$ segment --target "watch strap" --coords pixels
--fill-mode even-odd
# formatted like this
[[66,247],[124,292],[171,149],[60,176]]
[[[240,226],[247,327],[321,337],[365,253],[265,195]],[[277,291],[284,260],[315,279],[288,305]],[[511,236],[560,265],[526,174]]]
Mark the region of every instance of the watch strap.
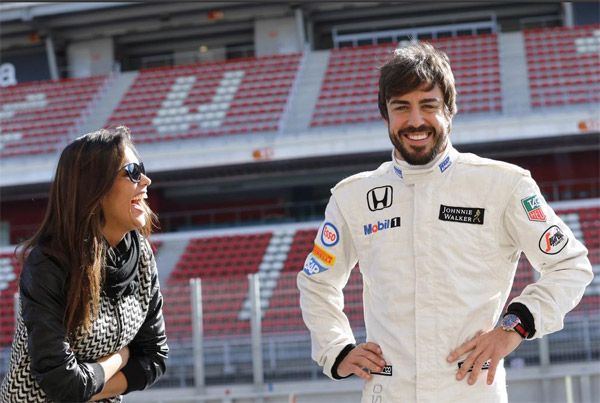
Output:
[[527,338],[529,339],[533,338],[536,333],[535,321],[531,312],[524,304],[516,302],[512,302],[507,308],[506,313],[509,314],[511,313],[517,315],[521,321],[522,326],[526,330],[528,334]]
[[526,339],[528,337],[528,333],[527,331],[521,323],[517,323],[514,327],[513,330],[519,334],[523,339]]

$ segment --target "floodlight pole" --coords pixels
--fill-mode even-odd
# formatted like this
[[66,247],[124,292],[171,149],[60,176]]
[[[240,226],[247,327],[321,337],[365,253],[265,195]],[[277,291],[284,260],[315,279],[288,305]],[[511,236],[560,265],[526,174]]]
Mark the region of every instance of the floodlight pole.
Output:
[[[253,372],[254,386],[255,390],[258,394],[262,394],[264,387],[263,360],[261,330],[261,312],[260,295],[259,274],[249,274],[248,276],[251,313],[250,319],[251,319],[252,360],[253,364]],[[257,397],[255,401],[260,402],[264,401],[262,397]]]
[[192,316],[193,355],[194,373],[194,383],[197,394],[205,394],[204,356],[203,347],[203,309],[202,302],[201,279],[195,278],[189,281],[191,294]]

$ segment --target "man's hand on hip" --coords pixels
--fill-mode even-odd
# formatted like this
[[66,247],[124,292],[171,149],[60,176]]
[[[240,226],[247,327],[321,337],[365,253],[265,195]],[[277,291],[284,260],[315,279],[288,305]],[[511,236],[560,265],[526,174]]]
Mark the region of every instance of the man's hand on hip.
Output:
[[470,352],[460,368],[457,372],[456,379],[460,381],[464,378],[472,367],[471,375],[469,377],[468,382],[471,386],[476,382],[482,370],[482,366],[489,360],[490,362],[487,377],[487,384],[490,385],[493,383],[497,367],[501,359],[505,357],[517,348],[523,340],[519,334],[513,331],[506,331],[496,327],[494,330],[487,332],[480,332],[472,339],[466,342],[458,348],[453,351],[447,358],[448,362],[454,362],[463,354]]
[[358,345],[348,353],[344,359],[340,363],[337,369],[337,373],[342,377],[345,377],[354,374],[365,380],[370,380],[373,376],[364,369],[377,372],[382,372],[385,361],[382,356],[382,351],[379,345],[371,342],[367,342]]

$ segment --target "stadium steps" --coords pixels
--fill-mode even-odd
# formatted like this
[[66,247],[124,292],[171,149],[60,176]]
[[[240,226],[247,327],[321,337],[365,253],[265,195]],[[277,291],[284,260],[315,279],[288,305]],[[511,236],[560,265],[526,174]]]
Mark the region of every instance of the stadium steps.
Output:
[[[258,269],[260,289],[260,302],[262,309],[263,317],[267,311],[281,271],[282,270],[293,240],[294,231],[284,230],[274,232],[270,240],[264,255]],[[239,313],[238,320],[249,320],[251,316],[251,297],[248,292],[243,304],[242,310]]]
[[282,125],[284,133],[298,133],[308,130],[320,91],[321,86],[328,64],[330,51],[311,51],[306,53],[301,70],[300,68],[296,95],[292,97],[290,108]]
[[512,33],[507,33],[498,36],[502,101],[502,109],[505,114],[510,115],[516,115],[531,114],[531,109],[530,105],[531,100],[527,72],[527,59],[526,59],[524,38],[522,32],[514,32]]
[[159,280],[160,284],[166,284],[171,273],[187,247],[188,242],[183,242],[179,239],[175,240],[165,240],[161,243],[160,252],[155,255],[159,276]]
[[[137,76],[139,72],[128,72],[115,75],[110,83],[110,85],[96,104],[93,113],[80,128],[81,134],[88,133],[99,129],[105,126],[113,112],[126,92]],[[133,133],[135,139],[135,133]]]

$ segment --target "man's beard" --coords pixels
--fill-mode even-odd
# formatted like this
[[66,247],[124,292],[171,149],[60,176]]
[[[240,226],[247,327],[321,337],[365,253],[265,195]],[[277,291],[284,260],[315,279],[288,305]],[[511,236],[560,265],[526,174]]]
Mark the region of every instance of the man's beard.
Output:
[[[422,125],[417,128],[411,126],[405,129],[398,131],[397,135],[393,135],[391,131],[388,130],[390,139],[395,148],[406,162],[412,165],[426,165],[437,157],[444,149],[446,145],[447,135],[445,132],[438,133],[438,132],[433,126]],[[409,147],[404,145],[400,139],[406,134],[417,132],[427,132],[427,131],[431,132],[435,142],[431,150],[424,154],[412,152]]]

